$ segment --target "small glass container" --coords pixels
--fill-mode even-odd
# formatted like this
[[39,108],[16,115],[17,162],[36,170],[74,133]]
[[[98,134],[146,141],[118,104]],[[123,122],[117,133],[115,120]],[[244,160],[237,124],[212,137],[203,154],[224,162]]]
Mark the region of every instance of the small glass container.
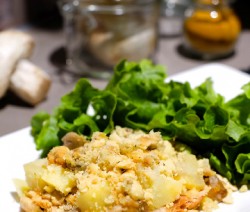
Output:
[[180,36],[182,33],[182,28],[184,16],[186,9],[192,5],[193,1],[194,0],[161,0],[161,10],[160,29],[160,35],[163,37],[171,37]]
[[241,30],[240,22],[238,18],[230,7],[227,0],[196,0],[194,7],[186,11],[186,17],[184,21],[183,29],[184,35],[184,52],[190,56],[191,56],[206,60],[211,60],[223,58],[227,57],[233,54],[237,40]]
[[64,18],[64,27],[66,38],[67,60],[71,71],[88,76],[100,78],[108,78],[112,71],[114,66],[120,61],[124,59],[131,61],[137,61],[144,58],[153,58],[157,45],[159,6],[158,0],[62,0],[58,2]]

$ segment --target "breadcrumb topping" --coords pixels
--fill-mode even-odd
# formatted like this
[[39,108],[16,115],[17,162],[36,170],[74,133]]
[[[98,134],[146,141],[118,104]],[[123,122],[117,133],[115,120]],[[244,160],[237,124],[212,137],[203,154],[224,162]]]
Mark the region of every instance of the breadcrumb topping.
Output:
[[61,146],[55,147],[51,150],[46,159],[40,159],[25,165],[26,181],[19,186],[20,205],[24,211],[49,211],[53,212],[68,211],[169,211],[186,211],[197,210],[210,211],[226,198],[231,188],[210,168],[209,163],[207,159],[197,159],[196,156],[185,151],[181,152],[176,151],[170,142],[164,140],[159,132],[152,131],[147,134],[141,131],[126,128],[116,127],[116,129],[108,136],[101,132],[95,132],[90,142],[74,133],[68,134],[64,139],[65,143],[70,143],[70,146]]

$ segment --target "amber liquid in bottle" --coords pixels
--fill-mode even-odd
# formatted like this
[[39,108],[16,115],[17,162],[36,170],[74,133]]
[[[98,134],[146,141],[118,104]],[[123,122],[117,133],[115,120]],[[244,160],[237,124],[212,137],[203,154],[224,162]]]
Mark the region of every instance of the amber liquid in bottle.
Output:
[[197,0],[196,4],[192,11],[189,15],[184,21],[184,33],[185,43],[186,47],[192,51],[197,54],[203,55],[205,59],[212,59],[230,54],[234,49],[236,43],[241,30],[240,23],[237,17],[229,6],[225,0]]

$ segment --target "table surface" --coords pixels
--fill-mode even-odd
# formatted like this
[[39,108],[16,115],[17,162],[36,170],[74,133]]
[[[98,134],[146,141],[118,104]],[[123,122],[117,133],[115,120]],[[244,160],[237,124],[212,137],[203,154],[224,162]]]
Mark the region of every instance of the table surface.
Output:
[[[26,26],[19,29],[29,32],[34,37],[36,45],[34,52],[30,60],[47,71],[50,75],[53,82],[46,99],[35,107],[32,107],[18,100],[10,91],[0,101],[0,136],[10,133],[28,126],[30,125],[30,121],[32,116],[39,111],[45,111],[50,113],[54,107],[58,105],[62,95],[72,90],[77,79],[77,78],[55,66],[51,61],[51,57],[56,51],[64,46],[65,40],[62,30],[54,31],[46,31],[44,30],[31,28]],[[158,47],[155,58],[155,62],[167,66],[167,75],[172,75],[198,66],[203,64],[207,64],[209,62],[187,58],[180,55],[177,51],[177,47],[181,44],[182,39],[180,35],[179,37],[170,37],[160,38]],[[224,64],[242,70],[250,67],[250,60],[249,56],[250,50],[250,31],[242,31],[237,45],[235,54],[229,58],[218,60],[215,62]],[[107,81],[99,79],[90,79],[93,86],[101,89],[105,87]]]

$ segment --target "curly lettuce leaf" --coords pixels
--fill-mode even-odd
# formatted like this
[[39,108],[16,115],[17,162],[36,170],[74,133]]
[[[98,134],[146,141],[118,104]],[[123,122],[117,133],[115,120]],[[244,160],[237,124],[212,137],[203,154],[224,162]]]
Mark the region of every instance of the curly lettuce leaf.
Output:
[[231,117],[236,123],[247,127],[250,127],[250,106],[249,108],[250,102],[250,82],[241,87],[244,92],[245,93],[243,93],[237,96],[231,100],[226,103],[227,110],[230,111]]
[[31,132],[32,136],[36,138],[40,133],[43,127],[43,123],[48,119],[49,119],[50,116],[51,115],[46,112],[40,111],[42,112],[39,112],[32,117],[31,124],[32,131]]
[[[52,117],[50,117],[42,121],[43,126],[40,130],[39,134],[37,134],[35,138],[36,146],[37,150],[42,150],[42,157],[45,156],[46,156],[50,149],[61,144],[61,142],[58,136],[57,136],[59,129],[57,125],[57,121],[56,118]],[[34,121],[35,117],[33,120]]]
[[[54,109],[53,113],[50,115],[46,113],[39,113],[33,116],[31,121],[32,133],[35,139],[37,149],[42,151],[42,156],[46,156],[49,150],[54,147],[62,144],[61,139],[67,132],[73,131],[86,136],[91,136],[93,132],[102,131],[109,133],[114,127],[113,118],[113,114],[116,103],[116,99],[113,94],[107,91],[101,91],[92,87],[88,80],[84,79],[80,79],[76,84],[74,90],[62,97],[60,105]],[[93,114],[88,114],[87,111],[91,106],[93,110]]]

